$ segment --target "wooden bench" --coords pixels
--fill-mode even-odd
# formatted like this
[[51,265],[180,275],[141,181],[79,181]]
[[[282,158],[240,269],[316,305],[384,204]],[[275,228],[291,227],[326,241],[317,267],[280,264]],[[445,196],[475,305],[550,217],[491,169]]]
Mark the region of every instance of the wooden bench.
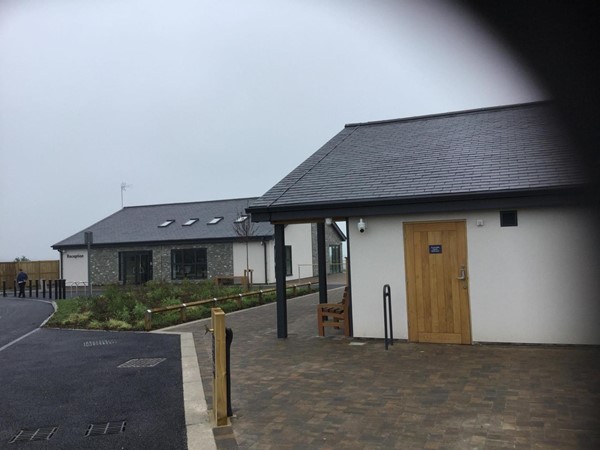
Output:
[[319,336],[324,336],[324,330],[327,326],[345,330],[344,331],[344,336],[350,337],[348,314],[348,288],[346,287],[343,294],[342,301],[339,303],[329,303],[317,305],[318,326]]
[[219,275],[212,278],[217,286],[233,285],[237,284],[246,285],[247,283],[247,277],[243,276],[233,276],[223,275]]

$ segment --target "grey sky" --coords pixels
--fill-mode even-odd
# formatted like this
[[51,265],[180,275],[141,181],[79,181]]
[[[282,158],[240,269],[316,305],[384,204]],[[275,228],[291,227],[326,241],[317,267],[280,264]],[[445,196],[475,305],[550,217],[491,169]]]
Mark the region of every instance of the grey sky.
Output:
[[538,100],[545,98],[521,65],[470,16],[443,1],[267,0],[248,1],[236,0],[0,0],[0,211],[0,262],[24,255],[32,259],[58,259],[51,245],[120,209],[120,184],[124,181],[133,186],[125,192],[125,206],[259,196],[333,136],[347,123],[395,118]]

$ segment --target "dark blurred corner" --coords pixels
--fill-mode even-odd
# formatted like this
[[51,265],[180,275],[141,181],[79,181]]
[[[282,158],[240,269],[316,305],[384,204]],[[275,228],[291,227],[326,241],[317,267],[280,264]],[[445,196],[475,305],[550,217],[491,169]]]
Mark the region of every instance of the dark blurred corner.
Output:
[[[600,112],[598,54],[600,27],[599,18],[600,2],[585,1],[527,0],[458,0],[462,5],[474,13],[494,31],[499,34],[518,56],[529,64],[530,69],[555,100],[579,157],[592,182],[591,189],[580,199],[587,203],[594,213],[595,225],[600,224]],[[593,254],[600,255],[600,243],[596,236],[579,236],[589,241]],[[593,308],[598,308],[600,296],[597,292],[589,298],[596,302]],[[590,284],[594,286],[593,279]]]
[[459,0],[459,4],[465,7],[489,25],[511,48],[529,67],[556,102],[560,113],[584,165],[594,183],[589,193],[582,200],[589,201],[596,214],[600,213],[600,175],[600,112],[598,55],[600,24],[599,20],[600,2],[584,1],[528,0]]

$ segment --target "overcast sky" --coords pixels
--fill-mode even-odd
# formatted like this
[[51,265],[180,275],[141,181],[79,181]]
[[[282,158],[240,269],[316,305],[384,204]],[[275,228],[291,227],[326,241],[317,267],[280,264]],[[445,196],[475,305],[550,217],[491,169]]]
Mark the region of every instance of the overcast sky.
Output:
[[125,206],[260,196],[343,128],[346,123],[397,118],[540,100],[546,96],[520,63],[479,23],[451,3],[439,1],[273,0],[0,0],[0,262],[24,255],[31,259],[58,259],[59,255],[50,246],[121,209],[121,182],[131,185],[125,192]]

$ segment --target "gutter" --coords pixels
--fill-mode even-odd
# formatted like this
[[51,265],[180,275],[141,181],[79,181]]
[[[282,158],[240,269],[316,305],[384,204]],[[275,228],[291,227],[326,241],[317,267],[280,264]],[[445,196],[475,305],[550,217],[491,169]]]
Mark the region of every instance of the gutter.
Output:
[[283,206],[271,206],[248,208],[254,222],[269,221],[273,223],[298,220],[319,222],[328,217],[343,220],[350,216],[388,215],[430,212],[444,212],[480,209],[493,209],[538,206],[553,206],[563,204],[579,204],[584,205],[588,199],[585,195],[587,191],[584,186],[514,191],[501,191],[453,194],[386,199],[368,199],[343,202],[329,202]]

